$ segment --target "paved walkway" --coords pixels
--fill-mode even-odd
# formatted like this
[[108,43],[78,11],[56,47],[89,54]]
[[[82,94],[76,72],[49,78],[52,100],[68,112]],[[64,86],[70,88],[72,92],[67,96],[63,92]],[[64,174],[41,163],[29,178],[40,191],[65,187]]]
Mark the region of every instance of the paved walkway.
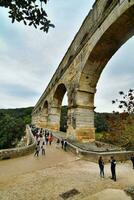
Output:
[[40,170],[46,168],[54,167],[55,166],[63,163],[67,163],[71,161],[75,160],[75,156],[72,153],[68,152],[69,153],[63,151],[59,145],[58,149],[56,145],[54,142],[51,146],[47,145],[46,148],[46,154],[45,156],[40,154],[39,157],[34,156],[34,154],[17,158],[6,160],[0,161],[0,182],[9,178],[14,176],[23,174],[36,171],[36,170]]
[[64,152],[61,148],[56,148],[55,144],[52,144],[52,146],[48,146],[46,150],[46,156],[35,157],[31,155],[19,158],[2,161],[0,161],[0,200],[63,200],[63,198],[59,195],[70,190],[74,188],[79,191],[79,194],[69,198],[67,200],[119,200],[130,200],[130,198],[124,193],[122,189],[134,185],[134,171],[131,167],[131,162],[117,164],[117,182],[112,181],[110,178],[110,167],[108,163],[105,167],[105,178],[100,180],[99,174],[98,165],[94,163],[88,161],[80,160],[74,155],[68,152]]

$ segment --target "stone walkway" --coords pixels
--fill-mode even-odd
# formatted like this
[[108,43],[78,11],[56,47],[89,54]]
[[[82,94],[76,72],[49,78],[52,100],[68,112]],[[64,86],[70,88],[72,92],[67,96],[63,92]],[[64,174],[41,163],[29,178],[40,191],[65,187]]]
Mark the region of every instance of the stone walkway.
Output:
[[109,164],[106,164],[105,169],[105,179],[100,179],[99,174],[98,165],[94,163],[87,161],[81,160],[77,157],[71,153],[65,152],[60,148],[56,148],[55,144],[52,144],[52,147],[48,146],[46,152],[46,156],[44,157],[40,155],[38,158],[31,155],[24,157],[8,160],[0,161],[0,200],[64,200],[60,195],[72,189],[75,189],[79,191],[79,194],[69,198],[67,200],[128,200],[132,199],[124,193],[122,189],[134,185],[134,171],[131,167],[131,162],[121,163],[117,163],[117,182],[113,182],[110,178],[110,168]]
[[60,147],[58,148],[57,148],[55,143],[53,143],[52,146],[46,146],[46,154],[45,156],[40,154],[39,157],[34,156],[34,154],[13,159],[6,160],[0,161],[0,182],[1,184],[1,178],[2,180],[3,181],[10,178],[10,177],[17,176],[27,173],[36,171],[37,170],[41,170],[41,169],[53,167],[57,165],[75,160],[75,156],[69,153],[64,153],[66,152],[62,151]]

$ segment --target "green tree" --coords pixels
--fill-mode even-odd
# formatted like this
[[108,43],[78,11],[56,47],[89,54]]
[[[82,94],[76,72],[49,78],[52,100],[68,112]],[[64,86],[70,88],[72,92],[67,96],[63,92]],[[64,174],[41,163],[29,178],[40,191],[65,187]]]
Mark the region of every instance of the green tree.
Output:
[[95,113],[95,121],[94,119],[95,123],[96,132],[98,132],[107,131],[108,127],[107,128],[106,118],[107,114],[105,113]]
[[30,124],[31,122],[31,113],[33,108],[31,107],[27,108],[23,108],[11,109],[0,109],[0,149],[10,148],[15,147],[25,133],[25,130],[26,124]]
[[24,131],[25,125],[22,120],[18,119],[14,119],[14,118],[7,114],[4,114],[1,120],[0,121],[0,149],[9,148],[14,147],[16,145],[16,141],[21,139],[22,135],[24,135]]
[[34,26],[35,28],[39,27],[41,31],[42,30],[47,33],[50,27],[54,27],[54,26],[48,18],[47,14],[44,8],[44,5],[47,4],[48,0],[0,0],[0,6],[5,8],[9,9],[9,16],[12,20],[12,23],[16,22],[14,21],[22,22],[20,21],[24,22],[25,25]]
[[119,92],[120,96],[120,98],[112,101],[113,104],[117,104],[118,110],[119,108],[121,112],[115,112],[114,110],[113,115],[112,115],[107,118],[108,128],[109,135],[108,135],[107,139],[113,143],[116,143],[128,149],[134,149],[134,90],[132,89],[130,89],[125,95],[125,93],[121,91]]
[[67,106],[63,106],[61,107],[61,111],[60,124],[60,131],[66,132],[67,128],[67,117],[68,107]]

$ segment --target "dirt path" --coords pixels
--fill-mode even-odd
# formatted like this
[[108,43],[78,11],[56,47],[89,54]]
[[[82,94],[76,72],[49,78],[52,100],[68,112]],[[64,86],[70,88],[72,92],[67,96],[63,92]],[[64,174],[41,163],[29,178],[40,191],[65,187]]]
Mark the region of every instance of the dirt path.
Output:
[[110,168],[109,164],[105,165],[105,179],[100,179],[99,174],[98,165],[94,163],[82,160],[78,160],[75,156],[70,153],[66,153],[60,149],[57,149],[54,145],[51,147],[48,146],[47,150],[46,157],[41,156],[37,158],[32,155],[15,159],[3,161],[0,162],[0,200],[63,200],[60,195],[61,194],[70,190],[74,188],[79,191],[79,194],[69,198],[66,200],[131,200],[122,190],[128,186],[134,185],[134,171],[131,166],[130,162],[117,164],[117,182],[113,182],[110,178]]

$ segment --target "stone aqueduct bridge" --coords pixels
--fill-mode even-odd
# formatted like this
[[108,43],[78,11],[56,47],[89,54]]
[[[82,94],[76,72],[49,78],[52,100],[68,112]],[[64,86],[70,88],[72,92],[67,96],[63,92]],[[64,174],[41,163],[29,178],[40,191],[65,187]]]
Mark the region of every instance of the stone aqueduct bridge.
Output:
[[46,89],[35,106],[32,115],[32,122],[40,127],[46,127],[53,130],[58,130],[59,128],[61,104],[65,93],[67,91],[68,101],[68,112],[67,123],[68,127],[66,136],[72,139],[85,140],[85,139],[90,141],[95,139],[94,116],[94,98],[96,91],[96,86],[100,76],[104,68],[110,59],[114,54],[128,39],[134,35],[134,0],[96,0],[93,6],[71,44],[51,80]]

